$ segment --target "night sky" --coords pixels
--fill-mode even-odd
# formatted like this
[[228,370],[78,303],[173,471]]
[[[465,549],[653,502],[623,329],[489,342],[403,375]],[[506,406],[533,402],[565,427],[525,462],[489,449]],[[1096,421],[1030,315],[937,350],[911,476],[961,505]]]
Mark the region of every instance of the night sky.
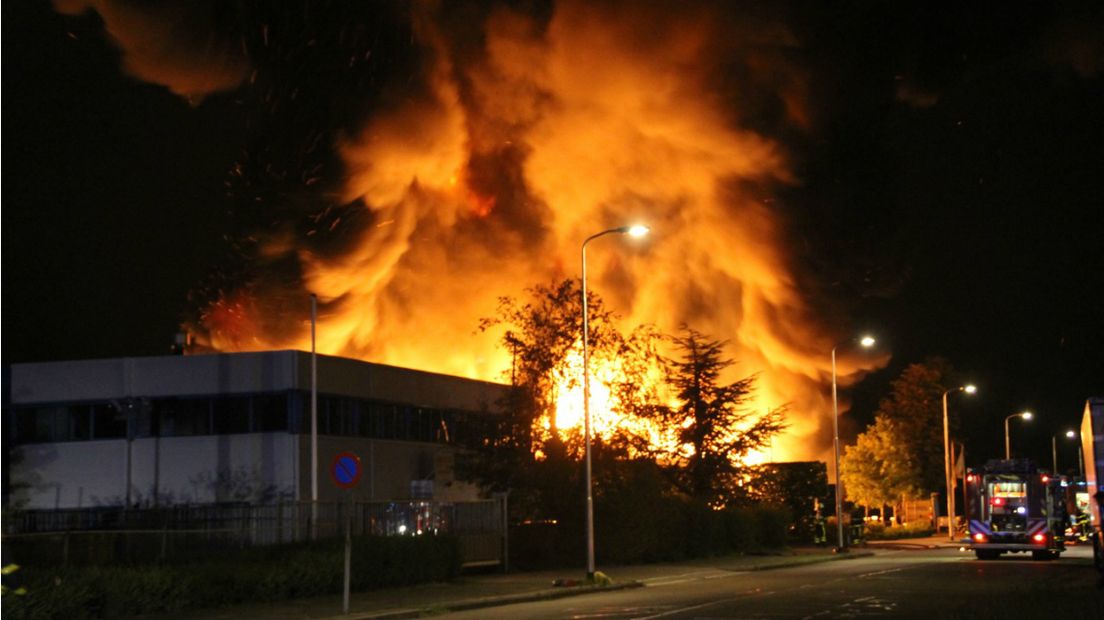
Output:
[[[1030,408],[1038,417],[1027,425],[1014,421],[1013,444],[1049,466],[1051,435],[1059,435],[1059,459],[1068,467],[1077,451],[1062,435],[1078,423],[1086,397],[1104,394],[1104,8],[1098,3],[819,3],[754,5],[786,25],[795,40],[788,60],[804,75],[809,123],[800,129],[782,122],[769,97],[757,97],[740,121],[784,143],[799,183],[776,191],[777,208],[788,224],[793,256],[810,299],[831,299],[832,320],[875,330],[893,358],[852,390],[856,433],[902,368],[930,356],[943,356],[981,389],[977,397],[956,397],[971,465],[1002,453],[1004,416]],[[127,76],[97,14],[59,15],[46,2],[9,2],[3,6],[3,363],[166,354],[179,325],[221,279],[233,277],[243,238],[264,219],[242,208],[230,170],[262,151],[301,148],[262,135],[279,125],[305,122],[265,110],[255,84],[188,101],[165,88]],[[391,77],[411,61],[400,27],[365,26],[379,64],[367,67],[355,89],[372,91],[372,76]],[[275,11],[240,2],[219,16],[221,30],[249,42],[260,36],[252,19]],[[281,57],[279,86],[324,79],[325,72],[296,71],[293,45]],[[333,168],[326,155],[306,153],[296,165]],[[325,22],[302,25],[303,37],[325,30]],[[339,117],[347,111],[327,108],[325,118]],[[324,136],[333,129],[321,120],[317,132]],[[309,19],[293,10],[289,22]]]

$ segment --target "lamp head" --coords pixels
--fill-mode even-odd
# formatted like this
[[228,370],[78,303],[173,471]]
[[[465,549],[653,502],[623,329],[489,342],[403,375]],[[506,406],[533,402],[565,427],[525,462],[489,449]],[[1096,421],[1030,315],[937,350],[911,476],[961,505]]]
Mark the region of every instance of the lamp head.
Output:
[[1019,415],[1025,420],[1030,421],[1033,417],[1033,413],[1029,411],[1025,411],[1020,414]]
[[1067,430],[1065,434],[1066,438],[1074,438],[1078,435],[1077,434],[1074,430]]
[[869,335],[865,335],[860,338],[860,343],[864,348],[868,348],[873,346],[876,342],[875,338]]
[[650,228],[643,225],[633,225],[631,226],[623,227],[622,232],[631,236],[631,237],[638,238],[644,236],[650,232]]
[[972,384],[966,384],[962,389],[965,393],[970,394],[975,394],[977,391],[977,387]]

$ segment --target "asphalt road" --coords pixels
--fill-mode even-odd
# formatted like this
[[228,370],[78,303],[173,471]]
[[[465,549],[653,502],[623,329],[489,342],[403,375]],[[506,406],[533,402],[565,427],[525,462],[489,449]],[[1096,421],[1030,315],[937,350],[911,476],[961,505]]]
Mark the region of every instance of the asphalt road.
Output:
[[521,618],[537,620],[763,618],[850,618],[867,617],[943,619],[948,618],[1087,618],[1104,619],[1104,588],[1091,564],[1091,550],[1081,547],[1069,550],[1059,561],[1037,562],[1020,554],[991,561],[977,561],[973,555],[950,549],[881,550],[871,557],[762,572],[737,572],[709,569],[648,579],[642,588],[521,604],[449,614],[448,618]]

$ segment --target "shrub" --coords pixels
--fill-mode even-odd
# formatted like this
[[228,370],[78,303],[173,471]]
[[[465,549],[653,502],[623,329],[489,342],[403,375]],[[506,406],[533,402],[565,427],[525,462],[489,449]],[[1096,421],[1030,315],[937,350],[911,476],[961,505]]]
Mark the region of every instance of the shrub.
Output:
[[659,497],[647,502],[633,501],[621,501],[615,497],[601,504],[601,510],[598,514],[598,539],[600,543],[600,561],[606,564],[626,564],[677,559],[683,557],[686,543],[686,533],[679,500],[671,497]]
[[879,522],[868,522],[865,526],[865,538],[868,540],[894,540],[904,538],[924,537],[933,535],[936,531],[927,523],[918,523],[902,525],[888,526]]
[[726,530],[724,514],[705,505],[697,503],[687,502],[683,505],[686,519],[687,542],[686,551],[687,557],[696,558],[720,555],[734,550],[730,540],[730,532]]
[[776,549],[786,546],[788,533],[792,520],[790,509],[784,506],[776,506],[766,505],[755,508],[754,516],[760,538],[757,542],[761,548]]
[[[245,602],[276,601],[341,592],[343,584],[344,541],[323,541],[250,549],[228,555],[171,565],[82,567],[59,570],[24,566],[27,595],[3,597],[3,615],[9,618],[73,620],[187,610]],[[458,540],[449,536],[424,536],[416,537],[361,537],[353,540],[352,587],[357,591],[451,579],[459,573],[460,559]]]

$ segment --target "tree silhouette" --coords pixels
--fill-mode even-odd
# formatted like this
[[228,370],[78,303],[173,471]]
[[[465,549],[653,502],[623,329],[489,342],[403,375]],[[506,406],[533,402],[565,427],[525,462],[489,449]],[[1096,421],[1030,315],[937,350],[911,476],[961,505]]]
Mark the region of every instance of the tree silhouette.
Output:
[[767,447],[770,437],[785,428],[785,407],[763,413],[749,409],[749,401],[754,391],[755,374],[725,385],[720,384],[721,371],[733,364],[733,360],[723,357],[724,342],[711,339],[684,325],[681,336],[670,337],[677,352],[677,357],[665,358],[666,382],[678,404],[674,406],[652,403],[637,410],[656,419],[664,427],[676,430],[678,447],[654,454],[671,475],[674,482],[684,493],[716,507],[740,499],[741,463],[751,450]]
[[[547,286],[535,286],[526,290],[528,301],[521,303],[510,297],[500,298],[497,316],[480,320],[481,331],[505,327],[501,340],[511,356],[511,368],[506,372],[511,388],[498,406],[497,428],[477,449],[476,457],[467,463],[465,474],[492,490],[511,490],[511,508],[527,518],[571,519],[577,513],[581,516],[581,480],[574,459],[582,450],[576,437],[568,437],[572,445],[567,445],[561,429],[555,429],[555,385],[562,380],[574,386],[582,379],[565,375],[565,361],[580,344],[582,333],[582,309],[580,281],[569,279]],[[588,292],[590,343],[592,353],[616,350],[622,340],[611,324],[612,317],[596,294]],[[553,423],[550,433],[541,433],[537,423],[544,416]],[[535,458],[538,451],[544,458]]]
[[[765,412],[749,408],[756,378],[754,374],[729,384],[721,384],[721,373],[734,362],[723,357],[724,342],[712,340],[685,326],[680,336],[665,336],[650,326],[640,326],[626,339],[613,327],[614,315],[605,309],[598,295],[588,295],[591,356],[615,360],[622,378],[614,387],[622,417],[651,420],[662,437],[645,436],[630,423],[609,437],[593,437],[594,451],[616,460],[645,459],[661,467],[672,485],[672,491],[718,507],[748,498],[740,486],[752,471],[741,464],[750,451],[767,446],[771,436],[784,428],[784,407]],[[528,288],[529,300],[522,304],[509,297],[501,298],[497,316],[480,321],[482,331],[505,326],[502,341],[513,359],[508,374],[512,388],[501,404],[498,431],[479,446],[479,456],[472,460],[467,474],[494,490],[513,489],[513,501],[532,508],[530,516],[563,518],[564,510],[581,496],[575,460],[582,456],[581,432],[555,428],[556,385],[577,386],[582,377],[564,375],[567,360],[580,346],[582,323],[580,282],[569,279],[553,285]],[[675,357],[666,357],[660,352],[662,342],[674,347]],[[550,420],[551,429],[539,428],[539,420]]]

